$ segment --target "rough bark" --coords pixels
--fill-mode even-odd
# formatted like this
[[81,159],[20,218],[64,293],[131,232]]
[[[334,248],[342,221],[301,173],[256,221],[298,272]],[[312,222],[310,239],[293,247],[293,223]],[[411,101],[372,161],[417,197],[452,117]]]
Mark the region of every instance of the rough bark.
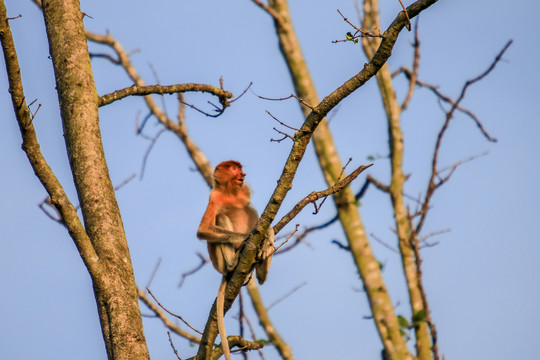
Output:
[[252,278],[247,285],[247,289],[251,298],[252,304],[259,319],[260,324],[264,329],[269,338],[270,341],[275,347],[283,360],[293,360],[294,358],[290,346],[285,342],[272,323],[267,310],[263,303],[262,298],[258,289],[257,285]]
[[[384,38],[372,59],[356,74],[311,109],[299,131],[295,132],[294,143],[276,188],[252,236],[245,245],[237,266],[226,288],[224,309],[227,311],[238,294],[255,260],[256,251],[264,237],[266,230],[278,211],[292,184],[296,171],[315,130],[323,122],[325,115],[345,98],[372,78],[385,63],[391,55],[393,47],[401,30],[409,23],[404,13],[400,13],[384,34]],[[364,230],[354,201],[346,203],[337,203],[343,225],[356,225],[350,228],[347,226],[349,241],[358,267],[364,282],[374,286],[366,289],[376,323],[387,353],[394,359],[411,359],[412,356],[399,332],[399,326],[390,300],[380,273],[378,264],[373,256]],[[197,357],[203,359],[208,359],[217,333],[216,318],[214,305],[209,316]],[[286,1],[270,1],[269,12],[274,18],[279,36],[282,30],[294,34],[292,27],[282,29],[284,18],[290,23]],[[409,16],[414,17],[438,0],[419,0],[408,8]],[[296,45],[297,53],[300,53],[300,47]],[[299,61],[297,56],[293,61]],[[302,83],[306,79],[299,79]]]
[[[395,94],[390,71],[386,64],[376,75],[378,85],[387,119],[388,129],[388,139],[390,152],[391,180],[388,189],[392,204],[396,226],[401,259],[408,290],[411,309],[413,315],[425,310],[418,277],[418,270],[416,264],[416,258],[411,241],[412,231],[404,198],[404,185],[406,177],[403,168],[404,146],[404,139],[401,124],[401,108]],[[424,360],[431,359],[431,343],[430,336],[426,322],[421,322],[415,326],[415,336],[416,358]],[[367,30],[380,29],[378,4],[378,0],[364,0],[364,15],[363,28]],[[368,58],[372,57],[377,49],[381,40],[377,38],[363,37],[362,42],[365,54]]]
[[[390,354],[400,354],[401,359],[409,356],[406,345],[400,334],[397,319],[377,261],[372,252],[360,214],[356,206],[356,202],[352,189],[348,188],[333,196],[337,209],[339,218],[348,241],[350,250],[364,284],[378,330],[385,347],[391,349]],[[304,58],[293,28],[286,0],[272,0],[269,5],[275,12],[274,20],[279,40],[280,49],[288,67],[294,86],[296,95],[309,104],[318,104],[319,100],[315,86]],[[333,184],[341,172],[342,164],[331,133],[325,120],[318,127],[313,136],[313,143],[321,169],[325,177],[327,184]],[[310,110],[302,106],[302,110],[306,116]]]
[[138,298],[129,251],[119,210],[110,178],[101,141],[98,112],[99,99],[95,86],[87,46],[82,14],[77,0],[47,0],[42,3],[50,53],[53,63],[67,152],[84,220],[85,228],[101,264],[98,271],[89,271],[92,279],[104,339],[109,359],[148,359],[149,355],[144,335],[138,302]]

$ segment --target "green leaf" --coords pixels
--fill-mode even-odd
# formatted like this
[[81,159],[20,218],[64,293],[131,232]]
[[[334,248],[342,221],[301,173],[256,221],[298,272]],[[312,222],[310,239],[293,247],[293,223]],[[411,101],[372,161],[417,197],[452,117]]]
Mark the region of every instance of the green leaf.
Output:
[[407,330],[410,326],[410,324],[406,318],[401,315],[398,315],[398,322],[400,327],[403,328],[407,328]]
[[368,161],[374,161],[375,159],[376,158],[372,155],[368,155],[367,158]]
[[417,324],[418,323],[425,321],[426,317],[426,313],[424,309],[420,309],[414,314],[413,319],[413,323]]

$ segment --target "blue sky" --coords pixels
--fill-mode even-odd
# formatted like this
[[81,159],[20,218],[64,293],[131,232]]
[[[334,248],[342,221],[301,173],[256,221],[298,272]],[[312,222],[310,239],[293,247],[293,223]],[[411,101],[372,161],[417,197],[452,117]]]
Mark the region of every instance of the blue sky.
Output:
[[[538,101],[540,91],[538,2],[528,0],[515,4],[504,1],[441,0],[420,17],[421,63],[419,79],[438,85],[443,93],[456,98],[465,81],[482,72],[509,39],[515,40],[499,65],[486,79],[470,88],[463,105],[475,113],[498,143],[487,143],[470,119],[460,115],[453,121],[440,158],[443,165],[483,153],[489,153],[460,167],[450,182],[437,193],[424,231],[452,230],[432,240],[440,244],[423,252],[425,285],[439,335],[439,349],[449,359],[535,359],[537,326],[540,321],[540,248],[537,227],[540,211],[540,194],[535,183],[540,174]],[[20,147],[21,140],[12,109],[5,72],[0,70],[0,108],[3,116],[0,133],[0,290],[0,359],[106,359],[89,277],[65,228],[47,218],[37,206],[46,196]],[[267,97],[286,97],[293,91],[269,17],[249,1],[117,1],[107,3],[82,1],[81,9],[93,18],[84,18],[87,29],[103,35],[108,30],[127,51],[139,50],[130,57],[147,84],[156,83],[154,70],[162,84],[194,82],[218,85],[221,75],[227,89],[238,95],[253,81],[252,92]],[[194,237],[209,191],[189,160],[180,141],[165,132],[149,155],[144,178],[134,180],[117,192],[138,285],[144,288],[159,258],[162,264],[150,287],[161,302],[202,330],[221,277],[208,265],[178,288],[180,275],[198,264],[197,252],[205,252],[205,245]],[[337,224],[311,236],[306,244],[275,258],[268,282],[260,289],[268,305],[303,283],[301,288],[269,311],[276,328],[291,346],[297,359],[361,358],[376,359],[381,347],[372,322],[363,318],[371,315],[350,255],[331,244],[331,240],[345,241],[341,228]],[[258,212],[265,207],[290,148],[290,142],[271,143],[277,123],[266,114],[266,110],[293,127],[303,122],[296,102],[265,102],[249,92],[216,120],[187,110],[188,131],[213,164],[233,158],[242,161]],[[15,39],[27,98],[42,104],[34,122],[42,150],[73,202],[77,202],[67,160],[42,15],[30,1],[6,0],[8,15],[22,17],[10,22]],[[293,20],[321,99],[358,71],[366,61],[358,45],[331,43],[349,30],[335,9],[355,19],[354,1],[302,1],[290,1]],[[374,80],[342,102],[332,114],[330,124],[343,162],[352,157],[354,167],[366,163],[369,155],[387,155],[386,127]],[[100,109],[103,140],[113,184],[118,184],[133,174],[141,175],[141,164],[149,142],[134,133],[136,119],[142,119],[147,112],[141,98],[131,98]],[[423,191],[435,136],[444,119],[438,103],[426,90],[418,90],[402,120],[405,136],[405,170],[411,174],[406,190],[414,197]],[[372,188],[362,201],[361,213],[369,235],[394,243],[389,199]],[[374,253],[385,266],[384,275],[398,314],[409,315],[399,257],[373,240]],[[310,148],[282,210],[283,214],[307,193],[326,187]],[[122,70],[99,58],[93,61],[98,93],[103,94],[131,85]],[[157,319],[145,318],[144,327],[153,359],[174,358],[164,327]],[[411,63],[411,34],[402,32],[389,63],[391,70]],[[335,212],[328,202],[316,217],[308,209],[295,220],[303,227],[327,221]],[[384,29],[400,9],[399,1],[383,1],[381,22]],[[388,180],[388,166],[382,158],[368,171],[382,181]],[[193,356],[195,349],[177,337],[174,342],[183,357]],[[235,335],[237,304],[227,316],[228,332]],[[175,97],[164,97],[165,110],[174,118],[177,107]],[[187,100],[205,108],[207,97],[188,95]],[[154,136],[160,129],[152,119],[144,131]],[[398,96],[403,99],[406,83],[398,80]],[[264,351],[268,360],[278,357],[272,348]],[[362,176],[352,187],[357,191],[366,176]],[[92,44],[92,52],[109,51]]]

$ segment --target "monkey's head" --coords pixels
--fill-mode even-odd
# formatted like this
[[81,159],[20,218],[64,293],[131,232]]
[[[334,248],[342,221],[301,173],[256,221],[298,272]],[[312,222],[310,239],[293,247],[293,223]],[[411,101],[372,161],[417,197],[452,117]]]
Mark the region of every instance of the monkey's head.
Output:
[[229,161],[225,161],[217,165],[214,172],[214,177],[215,187],[223,191],[234,192],[240,189],[244,185],[244,181],[246,174],[242,170],[242,165],[238,161],[230,160]]

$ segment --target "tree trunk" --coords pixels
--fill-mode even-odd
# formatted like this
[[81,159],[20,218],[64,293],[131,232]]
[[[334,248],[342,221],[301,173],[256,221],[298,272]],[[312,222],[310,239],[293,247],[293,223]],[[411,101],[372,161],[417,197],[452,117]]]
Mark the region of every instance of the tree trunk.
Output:
[[[411,311],[413,316],[421,311],[425,311],[425,306],[421,294],[415,255],[411,242],[412,232],[404,199],[404,187],[406,176],[403,170],[404,146],[404,139],[401,124],[401,108],[397,100],[392,81],[392,77],[387,63],[376,75],[388,124],[388,137],[390,153],[391,181],[388,190],[393,208],[402,263],[410,299]],[[416,351],[416,359],[421,360],[432,359],[431,342],[426,321],[415,325]],[[364,16],[363,27],[368,30],[380,28],[378,0],[364,0]],[[372,57],[380,44],[380,39],[376,38],[364,37],[362,43],[365,53],[368,58]]]
[[93,246],[100,266],[89,269],[92,280],[103,334],[109,359],[148,359],[149,356],[142,325],[134,276],[128,247],[119,210],[110,178],[103,150],[99,126],[98,109],[98,97],[94,82],[83,23],[83,15],[80,11],[79,0],[48,0],[43,2],[43,11],[49,44],[50,53],[53,63],[66,145],[71,168],[84,219],[85,228]]
[[[385,348],[392,358],[401,359],[408,359],[412,357],[400,332],[399,326],[389,294],[387,290],[377,261],[371,249],[361,217],[356,205],[356,199],[351,189],[348,187],[333,196],[339,218],[348,241],[350,250],[364,285],[378,331]],[[295,89],[296,95],[313,107],[320,102],[293,28],[286,0],[271,0],[270,5],[276,12],[278,19],[274,18],[281,52],[288,66]],[[313,144],[322,170],[328,185],[332,185],[337,181],[342,169],[342,164],[331,133],[325,119],[318,127],[313,136]],[[310,109],[302,107],[305,116],[309,113]]]

